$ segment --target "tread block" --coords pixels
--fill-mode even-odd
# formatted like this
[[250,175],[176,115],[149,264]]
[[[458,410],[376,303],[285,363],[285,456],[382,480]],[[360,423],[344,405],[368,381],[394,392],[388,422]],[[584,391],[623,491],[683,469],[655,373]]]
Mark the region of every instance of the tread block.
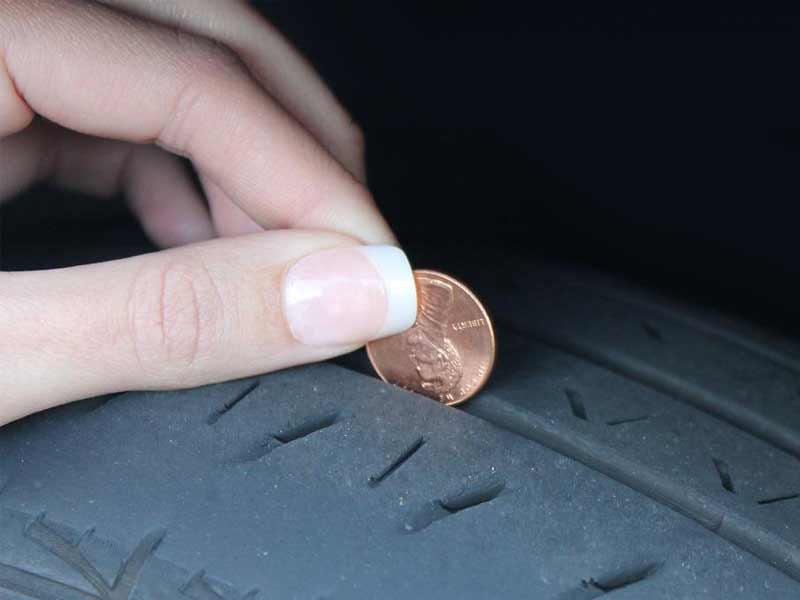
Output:
[[[662,563],[657,575],[633,584],[653,598],[691,596],[699,586],[720,598],[754,597],[767,586],[779,593],[796,593],[798,583],[691,519],[569,457],[472,416],[339,367],[316,365],[264,376],[255,390],[209,427],[208,416],[242,391],[242,381],[173,393],[129,393],[93,413],[76,409],[34,417],[3,432],[0,472],[9,480],[0,502],[0,568],[24,570],[88,593],[94,592],[79,570],[24,534],[33,514],[46,511],[45,523],[75,545],[109,585],[132,556],[140,556],[136,592],[150,598],[194,598],[345,597],[562,597],[589,579],[610,586],[606,578],[637,565]],[[250,447],[251,441],[332,414],[347,415],[334,425],[299,438],[251,463],[226,463],[224,457]],[[558,381],[558,412],[583,426],[615,431],[621,428],[574,418],[564,407],[563,382]],[[409,534],[404,526],[428,510],[428,523]],[[149,532],[167,531],[160,544],[147,542]],[[389,472],[378,485],[370,485],[370,477]],[[767,511],[782,503],[759,506]]]

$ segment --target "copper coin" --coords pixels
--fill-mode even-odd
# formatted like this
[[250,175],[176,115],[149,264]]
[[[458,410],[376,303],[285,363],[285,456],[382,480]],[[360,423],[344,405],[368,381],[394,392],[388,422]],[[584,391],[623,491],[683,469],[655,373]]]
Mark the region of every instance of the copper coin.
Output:
[[373,366],[383,380],[434,399],[448,405],[456,405],[472,397],[487,381],[494,364],[495,354],[495,336],[489,316],[480,302],[468,288],[448,275],[428,270],[414,270],[418,294],[418,315],[415,324],[405,332],[371,342],[367,346],[368,355]]

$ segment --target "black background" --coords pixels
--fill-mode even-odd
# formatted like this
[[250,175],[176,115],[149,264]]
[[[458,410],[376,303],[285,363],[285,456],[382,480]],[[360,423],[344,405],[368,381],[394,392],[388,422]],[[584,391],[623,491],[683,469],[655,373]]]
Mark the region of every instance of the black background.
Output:
[[[420,249],[456,259],[461,252],[480,250],[565,259],[606,269],[781,328],[798,332],[798,224],[795,207],[800,197],[800,92],[797,85],[800,50],[800,19],[796,16],[739,11],[729,5],[726,11],[658,7],[612,8],[604,3],[502,4],[498,3],[318,2],[260,2],[259,6],[310,58],[367,133],[370,185],[385,214],[413,255]],[[128,215],[97,201],[39,188],[2,208],[3,268],[37,268],[126,255],[147,248],[142,234]]]

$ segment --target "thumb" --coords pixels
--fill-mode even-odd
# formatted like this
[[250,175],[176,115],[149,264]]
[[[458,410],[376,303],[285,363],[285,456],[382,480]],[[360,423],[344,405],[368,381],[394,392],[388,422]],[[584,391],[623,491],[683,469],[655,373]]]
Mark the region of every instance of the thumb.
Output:
[[237,238],[223,239],[128,259],[59,270],[0,274],[0,424],[61,403],[94,395],[131,389],[160,389],[192,386],[259,373],[331,357],[351,350],[370,340],[399,332],[413,325],[416,315],[416,288],[409,263],[401,249],[390,246],[359,246],[351,239],[337,234],[305,231],[274,231]]

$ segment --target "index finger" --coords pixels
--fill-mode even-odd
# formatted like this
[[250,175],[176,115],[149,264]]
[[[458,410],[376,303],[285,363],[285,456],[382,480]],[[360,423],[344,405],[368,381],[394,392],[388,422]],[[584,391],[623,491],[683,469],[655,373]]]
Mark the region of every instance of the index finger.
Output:
[[369,243],[391,243],[395,240],[367,190],[338,163],[251,78],[248,71],[231,51],[212,41],[131,17],[101,5],[70,0],[0,0],[0,102],[8,121],[0,114],[0,132],[6,134],[24,124],[19,115],[29,109],[52,121],[82,133],[143,143],[152,142],[191,159],[203,176],[217,185],[255,221],[267,228],[310,228],[340,231]]

